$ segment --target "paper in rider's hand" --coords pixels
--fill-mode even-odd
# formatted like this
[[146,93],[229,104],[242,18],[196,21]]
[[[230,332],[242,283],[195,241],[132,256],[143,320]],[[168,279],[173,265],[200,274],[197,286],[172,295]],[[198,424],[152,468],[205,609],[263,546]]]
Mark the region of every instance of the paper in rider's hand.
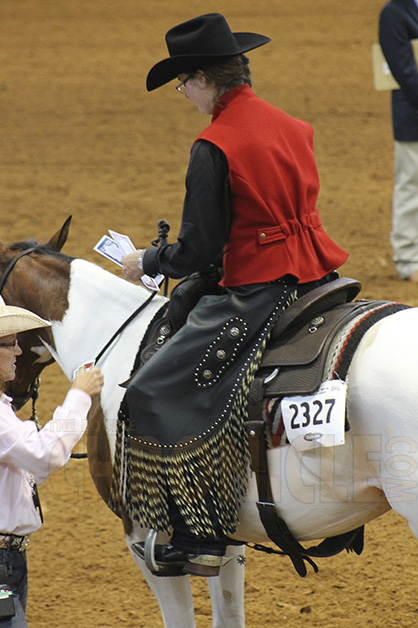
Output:
[[121,261],[125,254],[118,244],[118,243],[108,236],[104,235],[100,240],[94,247],[94,250],[117,264],[122,267]]
[[[109,229],[110,236],[104,235],[94,247],[94,250],[122,267],[122,258],[136,250],[136,249],[130,238],[126,235],[113,231]],[[158,291],[165,276],[160,274],[154,278],[147,275],[142,275],[141,280],[145,287],[149,289],[149,290]]]
[[136,249],[134,245],[128,236],[109,230],[110,237],[106,235],[103,236],[95,246],[94,250],[122,267],[121,259]]
[[117,243],[120,248],[124,253],[126,255],[136,250],[134,245],[129,237],[129,236],[118,233],[109,229],[109,233],[112,239]]

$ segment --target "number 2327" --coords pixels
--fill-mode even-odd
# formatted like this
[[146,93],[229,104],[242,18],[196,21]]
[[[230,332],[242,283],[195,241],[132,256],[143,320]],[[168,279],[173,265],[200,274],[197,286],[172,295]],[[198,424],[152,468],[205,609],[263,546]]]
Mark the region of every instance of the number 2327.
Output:
[[308,402],[302,402],[298,404],[293,403],[289,405],[289,409],[294,411],[293,412],[290,423],[292,429],[304,428],[310,425],[321,425],[325,423],[330,424],[332,417],[332,413],[336,400],[332,398],[330,399],[325,399],[323,402],[318,399]]

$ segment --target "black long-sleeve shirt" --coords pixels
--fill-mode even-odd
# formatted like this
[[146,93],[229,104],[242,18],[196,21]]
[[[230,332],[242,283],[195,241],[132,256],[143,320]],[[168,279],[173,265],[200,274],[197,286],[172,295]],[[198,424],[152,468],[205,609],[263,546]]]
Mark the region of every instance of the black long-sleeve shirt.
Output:
[[154,276],[160,273],[172,278],[180,278],[188,275],[195,271],[204,269],[209,265],[222,266],[223,249],[228,238],[232,216],[230,193],[228,164],[224,153],[214,145],[201,139],[192,146],[186,180],[186,192],[183,208],[182,221],[177,242],[160,247],[146,249],[143,260],[144,273]]

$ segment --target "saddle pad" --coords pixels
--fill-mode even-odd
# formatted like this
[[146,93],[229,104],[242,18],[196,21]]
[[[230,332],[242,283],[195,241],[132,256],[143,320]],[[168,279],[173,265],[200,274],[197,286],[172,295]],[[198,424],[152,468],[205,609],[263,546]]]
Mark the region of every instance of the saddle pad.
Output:
[[[410,309],[408,305],[390,302],[364,302],[368,307],[364,308],[345,325],[334,333],[324,360],[324,368],[322,373],[321,382],[332,379],[340,379],[345,381],[354,354],[364,334],[376,323],[386,317],[404,309]],[[266,423],[270,448],[288,444],[281,415],[281,400],[286,393],[279,396],[265,396],[263,404],[263,418]],[[291,376],[292,369],[288,369],[288,376]],[[311,351],[310,358],[317,352]],[[319,343],[323,350],[324,342]],[[303,370],[302,366],[301,379],[303,376]]]

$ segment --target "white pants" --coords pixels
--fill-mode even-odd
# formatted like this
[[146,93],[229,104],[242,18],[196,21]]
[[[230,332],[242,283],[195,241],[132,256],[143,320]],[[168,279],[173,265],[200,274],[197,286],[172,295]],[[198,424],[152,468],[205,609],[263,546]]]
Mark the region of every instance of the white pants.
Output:
[[405,279],[418,269],[418,142],[399,142],[395,141],[395,182],[393,198],[393,207],[391,241],[394,257],[394,263],[401,278]]

